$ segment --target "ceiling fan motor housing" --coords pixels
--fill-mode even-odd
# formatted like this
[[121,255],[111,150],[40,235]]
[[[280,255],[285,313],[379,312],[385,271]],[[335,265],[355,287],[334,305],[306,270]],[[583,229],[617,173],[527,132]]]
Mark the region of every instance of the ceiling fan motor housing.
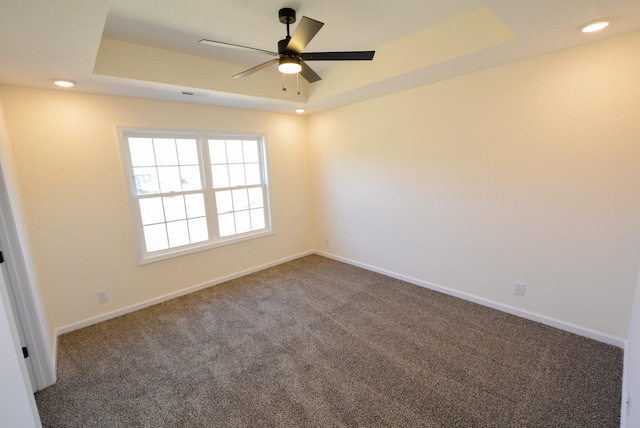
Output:
[[296,13],[294,9],[288,8],[283,8],[279,10],[279,21],[284,24],[292,24],[296,22]]
[[295,52],[287,49],[288,44],[291,38],[287,37],[287,38],[283,39],[278,42],[278,53],[282,55],[293,57],[295,57],[299,55]]

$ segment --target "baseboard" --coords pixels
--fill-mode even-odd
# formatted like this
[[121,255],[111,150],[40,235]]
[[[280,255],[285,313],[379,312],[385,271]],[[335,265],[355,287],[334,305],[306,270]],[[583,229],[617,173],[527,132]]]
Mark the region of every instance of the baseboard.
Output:
[[[175,298],[185,295],[241,277],[309,255],[316,253],[310,250],[298,254],[274,261],[232,274],[199,284],[174,292],[116,310],[94,317],[60,327],[56,329],[56,336],[69,332],[136,311]],[[57,349],[57,340],[54,349],[54,354]]]
[[[620,338],[560,320],[507,305],[477,296],[380,268],[343,257],[317,250],[311,250],[294,255],[196,285],[142,302],[94,317],[60,327],[56,329],[56,336],[129,313],[178,297],[185,295],[237,278],[294,260],[312,254],[316,254],[413,284],[479,304],[514,315],[550,326],[624,349],[626,341]],[[54,344],[54,361],[56,361],[57,345],[57,339]]]
[[527,319],[598,341],[624,349],[626,342],[624,339],[567,322],[543,315],[521,309],[446,287],[393,272],[343,257],[317,250],[313,253],[371,271],[429,289],[469,301]]

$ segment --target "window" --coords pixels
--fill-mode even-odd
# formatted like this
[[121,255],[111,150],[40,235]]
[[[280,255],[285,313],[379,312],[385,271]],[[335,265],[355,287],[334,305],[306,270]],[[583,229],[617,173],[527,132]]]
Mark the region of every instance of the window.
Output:
[[131,204],[136,228],[139,264],[149,262],[263,235],[271,232],[265,146],[265,137],[260,135],[230,135],[200,134],[185,132],[163,132],[123,129],[121,132],[126,169],[130,179]]

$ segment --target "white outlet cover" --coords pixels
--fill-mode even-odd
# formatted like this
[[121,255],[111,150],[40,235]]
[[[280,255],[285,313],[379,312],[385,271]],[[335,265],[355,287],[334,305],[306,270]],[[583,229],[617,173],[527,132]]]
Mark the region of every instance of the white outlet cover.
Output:
[[521,282],[514,282],[514,294],[520,296],[524,296],[525,292],[525,284]]

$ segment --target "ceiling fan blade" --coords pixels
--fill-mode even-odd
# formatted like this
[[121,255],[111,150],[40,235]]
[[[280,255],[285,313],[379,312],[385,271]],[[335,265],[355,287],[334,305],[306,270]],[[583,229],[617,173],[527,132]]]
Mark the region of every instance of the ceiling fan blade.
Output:
[[230,48],[248,51],[256,51],[270,55],[275,56],[279,56],[278,53],[261,49],[249,47],[228,43],[210,40],[202,39],[197,43],[208,45]]
[[303,61],[301,61],[301,64],[302,68],[300,72],[300,73],[309,83],[313,83],[317,81],[321,80],[321,77]]
[[300,54],[301,59],[309,61],[332,61],[355,60],[372,60],[376,51],[346,51],[344,52],[327,52],[305,53]]
[[303,16],[296,28],[292,36],[287,45],[286,49],[297,53],[301,53],[307,45],[316,34],[323,27],[324,23],[312,19],[305,16]]
[[249,69],[242,72],[231,77],[236,78],[242,78],[250,75],[258,71],[259,71],[279,62],[279,58],[276,58]]

